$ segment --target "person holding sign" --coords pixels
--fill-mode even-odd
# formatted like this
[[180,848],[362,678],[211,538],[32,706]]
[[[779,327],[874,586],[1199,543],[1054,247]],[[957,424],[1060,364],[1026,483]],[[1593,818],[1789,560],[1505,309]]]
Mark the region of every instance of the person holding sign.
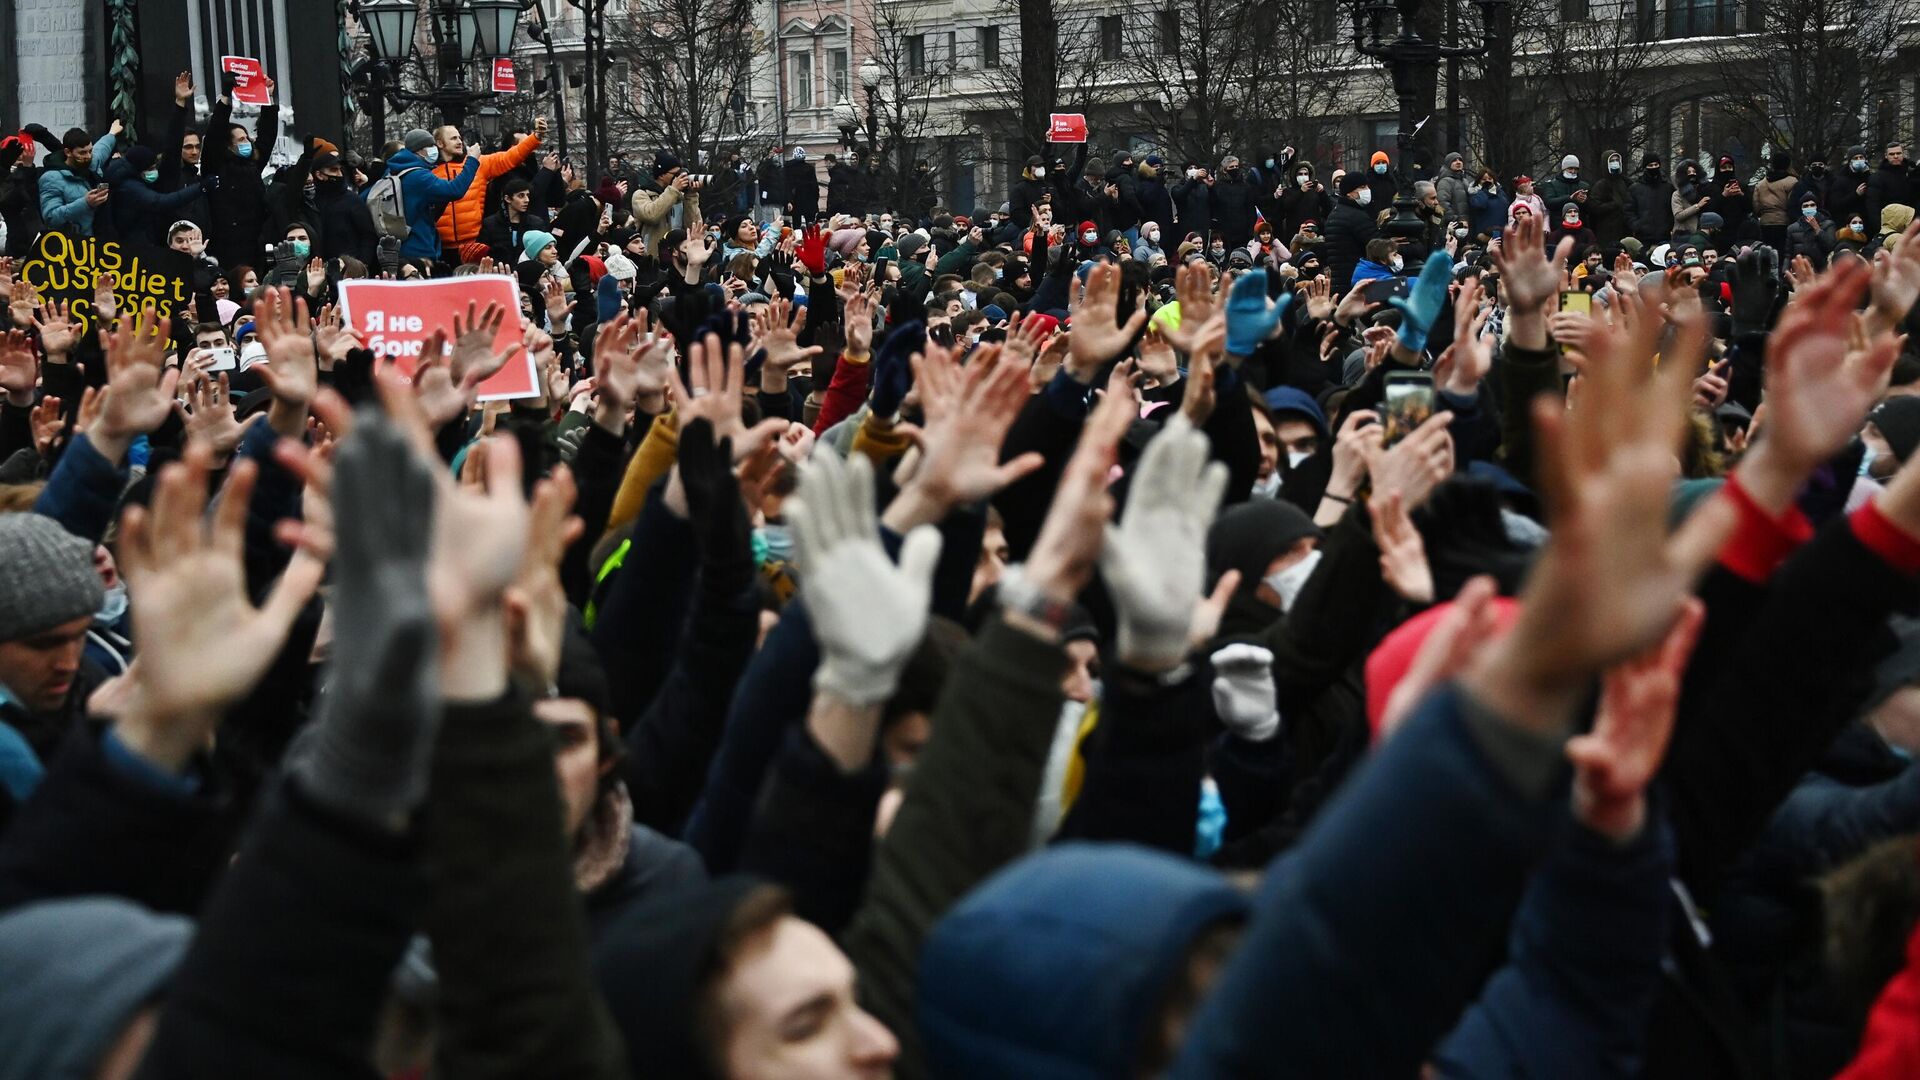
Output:
[[[262,105],[254,133],[231,121],[231,99],[237,78],[231,72],[223,74],[223,91],[213,107],[204,139],[201,169],[211,217],[207,230],[208,250],[221,265],[230,267],[258,263],[262,253],[261,230],[266,218],[265,187],[262,176],[279,133],[277,104]],[[271,96],[275,85],[273,78],[264,78],[267,91]]]
[[61,229],[79,236],[92,237],[95,212],[108,200],[109,190],[105,181],[92,165],[96,158],[103,161],[110,157],[122,125],[116,119],[110,133],[91,143],[84,130],[76,127],[69,130],[62,139],[63,165],[46,169],[39,179],[39,198],[42,219],[48,228]]

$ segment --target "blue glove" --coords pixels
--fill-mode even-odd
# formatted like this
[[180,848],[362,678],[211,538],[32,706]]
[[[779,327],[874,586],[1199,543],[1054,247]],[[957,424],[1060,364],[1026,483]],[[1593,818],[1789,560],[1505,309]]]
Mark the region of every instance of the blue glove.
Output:
[[926,328],[923,322],[913,322],[898,327],[882,342],[873,359],[871,403],[872,412],[888,419],[896,414],[912,384],[910,356],[925,349],[927,340]]
[[1227,353],[1243,357],[1251,355],[1273,332],[1292,300],[1292,293],[1286,293],[1276,302],[1270,302],[1267,295],[1268,276],[1263,270],[1244,274],[1233,281],[1227,305]]
[[1452,258],[1443,251],[1436,251],[1429,256],[1412,288],[1410,297],[1391,297],[1389,303],[1401,312],[1402,318],[1398,333],[1398,342],[1415,353],[1420,353],[1425,349],[1432,326],[1445,307],[1453,264]]

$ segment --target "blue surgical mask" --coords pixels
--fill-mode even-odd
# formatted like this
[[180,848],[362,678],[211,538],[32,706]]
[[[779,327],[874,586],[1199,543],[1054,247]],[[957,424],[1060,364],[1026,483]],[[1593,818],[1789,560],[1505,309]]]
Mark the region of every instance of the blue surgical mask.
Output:
[[250,141],[239,145],[234,151],[237,156],[243,159],[250,159],[253,154],[253,145]]
[[1877,455],[1873,447],[1867,446],[1861,460],[1857,475],[1864,478],[1869,476],[1869,471]]
[[304,259],[310,254],[310,242],[306,240],[296,240],[291,242],[293,252],[296,257]]
[[1817,216],[1818,211],[1817,207],[1808,206],[1802,208],[1802,214],[1804,218],[1811,220]]
[[1374,172],[1377,174],[1383,175],[1387,173],[1389,167],[1383,163],[1381,164],[1377,164],[1372,166]]
[[94,620],[97,624],[110,625],[117,624],[125,615],[130,605],[126,583],[121,581],[105,591],[102,605],[95,613]]
[[421,154],[422,159],[429,165],[435,164],[439,159],[439,151],[437,146],[429,146]]
[[149,184],[155,183],[159,178],[159,169],[148,169],[142,173],[142,179]]
[[755,530],[754,534],[764,548],[763,562],[774,561],[792,562],[794,555],[794,543],[788,526],[777,523],[769,523]]

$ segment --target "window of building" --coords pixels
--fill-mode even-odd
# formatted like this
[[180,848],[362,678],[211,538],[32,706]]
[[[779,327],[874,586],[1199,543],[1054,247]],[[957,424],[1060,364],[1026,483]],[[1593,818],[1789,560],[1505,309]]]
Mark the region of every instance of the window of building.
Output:
[[1310,28],[1312,40],[1318,43],[1329,43],[1335,40],[1339,26],[1340,0],[1315,0],[1310,11]]
[[1000,64],[1000,31],[998,27],[984,26],[976,29],[976,48],[981,68],[998,68]]
[[1589,0],[1560,0],[1560,13],[1562,22],[1579,22],[1588,20],[1591,16],[1589,5]]
[[793,53],[792,58],[792,97],[796,107],[802,109],[810,109],[816,107],[813,77],[813,58],[810,51]]
[[847,49],[834,49],[829,52],[831,87],[831,93],[835,101],[850,97],[850,55]]
[[1122,58],[1122,25],[1120,16],[1101,16],[1099,20],[1098,30],[1099,34],[1099,58],[1104,61],[1115,61]]
[[1161,55],[1176,55],[1178,50],[1180,33],[1179,9],[1169,8],[1158,11],[1158,43]]
[[941,59],[945,68],[951,70],[957,68],[957,31],[949,30],[946,35],[945,53]]
[[905,35],[904,40],[907,73],[911,75],[924,75],[926,71],[925,36],[919,34]]
[[1683,38],[1724,35],[1736,32],[1739,9],[1738,0],[1666,0],[1666,38]]

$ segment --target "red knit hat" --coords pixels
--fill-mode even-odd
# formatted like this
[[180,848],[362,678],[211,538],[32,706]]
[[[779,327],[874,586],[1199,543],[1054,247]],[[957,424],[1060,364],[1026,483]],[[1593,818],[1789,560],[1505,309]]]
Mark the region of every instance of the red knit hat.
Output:
[[[1416,655],[1436,625],[1453,607],[1453,601],[1448,601],[1434,606],[1401,624],[1388,634],[1367,658],[1364,670],[1367,715],[1371,739],[1378,741],[1383,713],[1391,693],[1406,676]],[[1499,634],[1504,636],[1518,616],[1519,604],[1511,598],[1494,596],[1491,603]]]
[[1086,220],[1081,223],[1077,232],[1083,233],[1091,231],[1097,232],[1098,230],[1096,223],[1090,220]]

